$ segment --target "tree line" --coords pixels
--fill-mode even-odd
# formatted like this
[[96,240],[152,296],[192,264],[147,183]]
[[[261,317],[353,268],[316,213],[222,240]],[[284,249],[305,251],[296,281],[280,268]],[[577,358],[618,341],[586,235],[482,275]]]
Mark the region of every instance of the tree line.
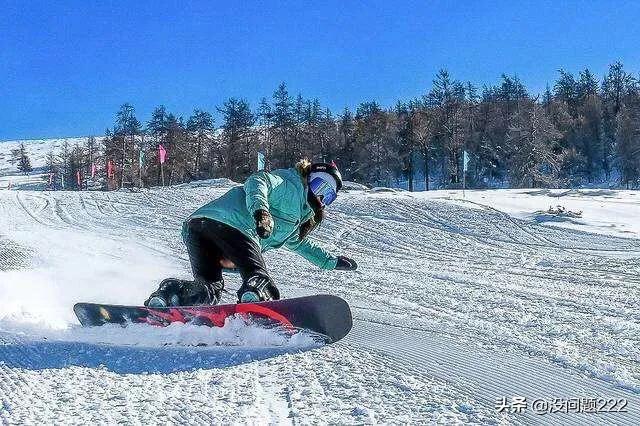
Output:
[[[86,185],[89,179],[98,180],[103,189],[177,184],[207,178],[224,177],[240,181],[256,170],[257,152],[265,154],[268,168],[290,167],[298,158],[308,157],[315,161],[336,161],[346,179],[374,186],[403,186],[410,190],[461,187],[463,178],[463,152],[467,152],[470,160],[465,179],[469,187],[548,187],[613,184],[636,189],[640,183],[640,81],[616,61],[600,81],[588,68],[575,75],[560,69],[556,81],[540,95],[531,94],[517,76],[503,75],[497,84],[480,87],[454,79],[447,70],[440,70],[434,78],[432,88],[421,96],[385,108],[375,101],[362,102],[353,112],[348,107],[336,115],[316,99],[305,99],[302,95],[292,96],[282,82],[269,99],[263,98],[254,109],[245,99],[229,98],[217,109],[221,122],[217,125],[211,112],[196,109],[187,119],[170,113],[164,106],[157,106],[146,123],[140,122],[132,105],[122,104],[104,138],[88,138],[86,145],[66,146],[56,155],[50,154],[48,168],[71,187]],[[159,145],[166,151],[166,162],[160,165]]]

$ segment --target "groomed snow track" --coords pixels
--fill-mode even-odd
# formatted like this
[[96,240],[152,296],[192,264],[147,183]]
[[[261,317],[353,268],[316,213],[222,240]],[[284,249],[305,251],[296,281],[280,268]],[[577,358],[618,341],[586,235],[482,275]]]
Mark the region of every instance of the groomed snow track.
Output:
[[[295,255],[282,251],[266,255],[285,296],[328,292],[349,300],[355,317],[353,332],[342,342],[326,348],[283,346],[264,349],[254,346],[191,347],[135,345],[137,335],[127,335],[128,346],[113,345],[112,337],[87,334],[76,326],[70,306],[78,300],[136,304],[166,275],[188,276],[188,262],[178,234],[181,221],[193,209],[227,190],[225,183],[137,192],[0,192],[0,292],[4,305],[0,310],[0,419],[8,424],[35,423],[141,422],[146,423],[361,423],[592,424],[640,425],[640,241],[550,227],[515,219],[488,206],[460,201],[445,202],[406,193],[346,193],[335,205],[318,237],[332,250],[357,258],[361,268],[355,273],[321,272]],[[529,409],[522,414],[498,413],[495,407],[498,398],[526,397],[529,404],[536,398],[611,398],[628,400],[626,413],[535,414]],[[226,279],[230,291],[238,286],[237,276]]]

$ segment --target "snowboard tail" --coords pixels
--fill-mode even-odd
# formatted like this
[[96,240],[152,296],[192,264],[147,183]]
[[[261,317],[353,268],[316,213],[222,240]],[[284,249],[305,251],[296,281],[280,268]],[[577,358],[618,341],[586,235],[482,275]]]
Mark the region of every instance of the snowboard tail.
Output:
[[236,314],[249,318],[251,322],[264,326],[277,326],[289,330],[304,329],[327,337],[330,343],[336,342],[346,336],[352,327],[352,316],[348,303],[337,296],[327,295],[316,295],[275,301],[207,306],[192,306],[157,308],[86,303],[77,303],[74,307],[74,311],[82,326],[100,326],[104,324],[113,324],[144,323],[156,326],[166,326],[175,322],[214,327],[224,327],[225,319]]

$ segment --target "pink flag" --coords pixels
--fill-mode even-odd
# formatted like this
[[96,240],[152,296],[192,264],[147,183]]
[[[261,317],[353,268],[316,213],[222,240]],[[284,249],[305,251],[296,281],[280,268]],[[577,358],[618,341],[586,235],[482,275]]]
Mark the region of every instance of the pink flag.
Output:
[[110,159],[107,164],[107,176],[109,179],[113,178],[114,172],[114,166],[112,161]]
[[160,164],[164,164],[166,160],[166,156],[167,154],[165,149],[161,143],[158,147],[159,152],[159,156]]
[[78,188],[81,188],[81,174],[79,170],[78,170],[76,174],[77,180]]
[[92,179],[95,178],[96,171],[96,167],[95,163],[92,163],[91,170],[91,177]]

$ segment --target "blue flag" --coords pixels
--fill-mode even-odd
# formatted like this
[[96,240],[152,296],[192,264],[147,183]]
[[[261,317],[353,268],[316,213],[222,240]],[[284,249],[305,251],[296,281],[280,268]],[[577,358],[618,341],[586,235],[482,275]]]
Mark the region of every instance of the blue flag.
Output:
[[469,156],[466,150],[464,151],[463,152],[463,171],[466,172],[467,172],[468,168]]

